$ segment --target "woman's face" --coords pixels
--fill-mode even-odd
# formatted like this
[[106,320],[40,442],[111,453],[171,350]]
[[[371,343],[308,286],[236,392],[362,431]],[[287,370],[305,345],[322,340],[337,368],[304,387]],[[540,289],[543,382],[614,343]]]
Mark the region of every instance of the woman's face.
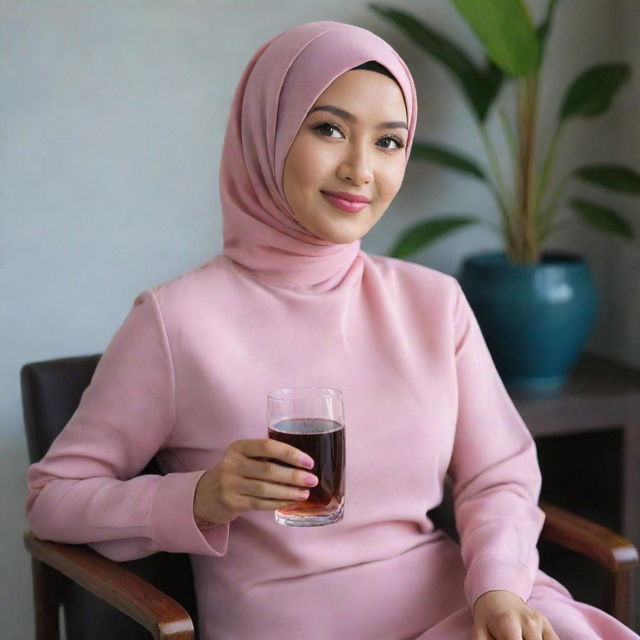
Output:
[[[400,188],[405,172],[405,147],[408,135],[406,110],[401,90],[391,78],[373,71],[358,70],[347,72],[337,78],[320,96],[309,111],[292,144],[285,161],[283,180],[285,196],[296,221],[318,238],[337,244],[349,243],[365,235],[381,217]],[[370,201],[355,211],[344,210],[344,201],[331,198],[329,192],[365,197]]]

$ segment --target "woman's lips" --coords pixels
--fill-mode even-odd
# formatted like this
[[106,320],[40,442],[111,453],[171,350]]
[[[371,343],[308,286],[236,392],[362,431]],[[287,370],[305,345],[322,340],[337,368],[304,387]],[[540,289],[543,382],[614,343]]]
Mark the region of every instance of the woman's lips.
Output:
[[355,213],[360,211],[366,207],[368,203],[362,202],[356,202],[348,200],[329,194],[323,191],[322,194],[331,204],[344,211],[352,213]]

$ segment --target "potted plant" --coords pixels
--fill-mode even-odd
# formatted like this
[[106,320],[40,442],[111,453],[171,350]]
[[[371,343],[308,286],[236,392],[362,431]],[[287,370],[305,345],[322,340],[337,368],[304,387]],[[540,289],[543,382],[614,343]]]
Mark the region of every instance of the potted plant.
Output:
[[[465,260],[460,280],[506,385],[551,388],[561,385],[583,349],[595,317],[596,297],[592,278],[586,262],[578,256],[544,250],[548,240],[555,231],[566,224],[570,214],[601,231],[627,239],[633,239],[632,227],[622,215],[601,203],[575,196],[567,197],[568,183],[583,183],[615,191],[640,195],[640,173],[619,164],[601,163],[580,167],[559,178],[552,171],[559,144],[569,124],[580,118],[591,118],[604,113],[631,73],[629,65],[622,63],[599,64],[581,71],[568,87],[558,109],[555,129],[540,159],[536,153],[539,142],[536,127],[539,88],[545,49],[558,0],[548,0],[543,21],[536,27],[524,0],[451,0],[481,43],[487,56],[483,66],[478,66],[464,50],[423,21],[399,9],[371,4],[374,13],[397,27],[453,74],[470,106],[487,154],[488,168],[457,150],[428,142],[414,141],[411,159],[431,161],[485,183],[495,201],[500,224],[487,222],[475,215],[433,216],[404,230],[388,254],[403,259],[460,228],[476,224],[488,224],[500,230],[504,248],[502,253],[471,256]],[[497,109],[509,150],[510,175],[505,172],[486,123]],[[498,100],[508,89],[516,93],[515,113],[510,115]]]

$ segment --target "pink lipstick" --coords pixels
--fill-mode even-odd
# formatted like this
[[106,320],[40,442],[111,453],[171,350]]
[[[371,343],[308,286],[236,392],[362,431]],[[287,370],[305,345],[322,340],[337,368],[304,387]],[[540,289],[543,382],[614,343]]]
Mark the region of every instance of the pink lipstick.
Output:
[[344,211],[352,213],[358,212],[365,208],[369,202],[369,200],[361,196],[356,196],[351,194],[331,192],[324,192],[323,190],[322,194],[331,204]]

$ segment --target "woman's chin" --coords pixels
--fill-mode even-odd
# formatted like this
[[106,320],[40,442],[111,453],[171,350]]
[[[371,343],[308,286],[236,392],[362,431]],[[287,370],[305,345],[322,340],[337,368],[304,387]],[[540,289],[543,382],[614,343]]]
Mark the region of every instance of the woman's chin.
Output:
[[324,240],[336,244],[350,244],[362,238],[371,228],[373,224],[366,224],[365,220],[342,220],[335,224],[328,224],[316,228],[314,234]]
[[364,234],[338,232],[324,232],[321,236],[316,236],[323,240],[324,240],[333,244],[350,244],[357,240],[359,240]]

